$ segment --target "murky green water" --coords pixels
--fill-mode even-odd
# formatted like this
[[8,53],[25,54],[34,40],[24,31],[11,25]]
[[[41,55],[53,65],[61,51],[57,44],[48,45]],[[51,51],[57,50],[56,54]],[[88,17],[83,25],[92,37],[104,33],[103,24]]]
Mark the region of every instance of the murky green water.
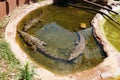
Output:
[[[105,34],[107,38],[115,48],[119,51],[120,51],[120,44],[119,46],[120,42],[120,35],[119,37],[120,33],[120,25],[117,24],[113,22],[108,20],[108,21],[105,22],[103,26],[104,26],[104,28]],[[119,21],[120,24],[120,16],[118,15],[113,15],[112,17],[118,21]]]
[[[105,57],[105,53],[103,53],[96,43],[93,37],[91,28],[90,27],[90,22],[94,15],[91,12],[87,11],[87,12],[81,9],[78,9],[68,6],[49,5],[49,6],[44,7],[34,11],[35,12],[32,12],[28,15],[19,23],[18,28],[21,29],[22,29],[25,23],[31,19],[31,17],[34,17],[39,16],[41,9],[43,12],[43,17],[41,18],[42,22],[38,23],[33,27],[29,29],[27,33],[28,33],[36,37],[41,40],[45,41],[47,44],[46,49],[47,47],[47,50],[62,59],[66,59],[64,60],[59,60],[51,58],[41,54],[40,52],[30,50],[30,49],[18,35],[16,37],[17,42],[18,42],[21,47],[32,60],[41,66],[42,66],[50,71],[59,75],[71,74],[77,72],[89,69],[94,67],[100,63],[102,62],[102,61]],[[70,53],[74,50],[75,46],[75,41],[78,41],[79,39],[75,32],[73,31],[77,31],[81,34],[83,34],[86,40],[86,47],[82,55],[78,56],[77,58],[70,62],[66,61],[65,60],[69,57]],[[82,22],[87,24],[87,29],[83,30],[80,29],[78,24]]]

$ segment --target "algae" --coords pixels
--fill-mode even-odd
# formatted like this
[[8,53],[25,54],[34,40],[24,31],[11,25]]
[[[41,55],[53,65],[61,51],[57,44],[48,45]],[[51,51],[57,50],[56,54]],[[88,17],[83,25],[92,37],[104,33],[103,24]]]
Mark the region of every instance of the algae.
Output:
[[[103,27],[105,28],[103,28],[106,36],[109,42],[119,51],[120,51],[120,44],[119,46],[120,42],[120,35],[119,37],[120,33],[120,25],[113,22],[109,20],[107,20],[106,22],[105,20]],[[120,24],[120,16],[118,15],[112,15],[112,17],[118,21],[119,21]]]

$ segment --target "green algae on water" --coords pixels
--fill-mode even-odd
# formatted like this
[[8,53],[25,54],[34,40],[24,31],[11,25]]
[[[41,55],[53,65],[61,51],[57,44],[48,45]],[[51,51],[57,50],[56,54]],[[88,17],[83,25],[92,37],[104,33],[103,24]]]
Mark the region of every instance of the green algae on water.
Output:
[[[120,44],[119,46],[120,42],[120,25],[117,24],[109,20],[107,21],[105,21],[104,26],[103,24],[105,34],[110,43],[119,51],[120,51]],[[113,15],[112,17],[118,21],[119,21],[120,24],[120,16],[118,15]]]

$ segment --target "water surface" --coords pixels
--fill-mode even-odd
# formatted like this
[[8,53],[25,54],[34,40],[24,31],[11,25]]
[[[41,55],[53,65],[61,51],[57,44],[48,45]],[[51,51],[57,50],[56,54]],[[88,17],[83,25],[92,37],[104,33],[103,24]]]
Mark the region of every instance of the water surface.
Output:
[[[75,41],[79,41],[79,39],[75,32],[76,30],[79,34],[83,34],[86,40],[86,47],[82,55],[79,56],[70,62],[67,61],[54,59],[41,54],[40,52],[30,50],[30,49],[18,35],[17,35],[16,39],[19,44],[21,47],[32,60],[41,66],[45,68],[54,73],[61,75],[70,74],[81,71],[89,69],[94,67],[100,63],[102,62],[102,61],[105,57],[104,53],[100,48],[96,42],[93,37],[92,30],[90,27],[90,23],[94,15],[91,12],[80,9],[74,8],[75,7],[66,6],[54,5],[50,5],[36,10],[32,12],[28,15],[19,23],[18,27],[19,29],[23,29],[24,24],[28,22],[30,19],[34,19],[35,17],[39,16],[41,9],[43,12],[43,17],[41,18],[42,22],[40,22],[35,25],[27,31],[27,33],[36,37],[41,40],[45,41],[47,43],[46,47],[48,51],[52,53],[59,58],[67,60],[70,54],[75,48]],[[81,23],[86,23],[87,27],[87,29],[81,30],[79,24]]]

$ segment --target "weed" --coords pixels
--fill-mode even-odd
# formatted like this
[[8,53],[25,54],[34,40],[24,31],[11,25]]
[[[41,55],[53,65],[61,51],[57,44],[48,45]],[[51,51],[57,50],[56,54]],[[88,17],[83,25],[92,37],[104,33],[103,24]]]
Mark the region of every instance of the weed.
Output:
[[6,72],[2,72],[1,74],[0,72],[0,80],[6,80],[6,77],[7,73]]
[[9,47],[8,43],[3,40],[0,40],[0,58],[4,58],[11,66],[17,64],[19,64],[19,62],[15,57]]
[[34,72],[34,68],[29,66],[29,64],[27,62],[24,66],[24,68],[20,69],[20,74],[18,75],[19,79],[20,80],[32,80],[33,76],[35,73]]

